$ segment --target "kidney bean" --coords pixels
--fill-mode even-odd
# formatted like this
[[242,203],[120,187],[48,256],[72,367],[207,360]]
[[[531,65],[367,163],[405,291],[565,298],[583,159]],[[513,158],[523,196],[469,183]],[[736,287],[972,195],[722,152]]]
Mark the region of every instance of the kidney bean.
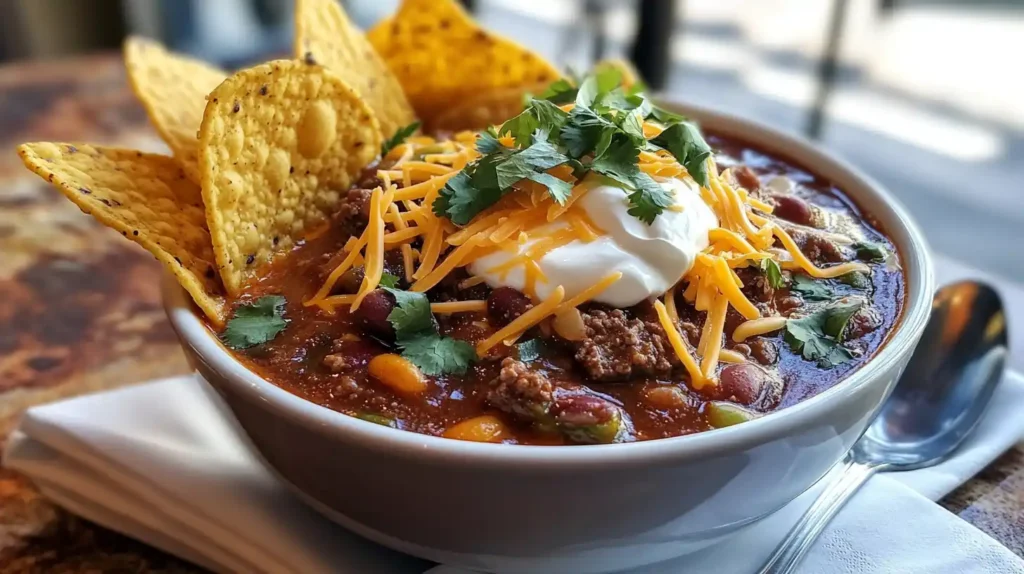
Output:
[[814,222],[814,214],[810,205],[808,202],[794,195],[788,195],[776,194],[771,196],[775,204],[775,208],[773,214],[778,217],[797,224],[811,226]]
[[391,295],[382,289],[377,289],[368,293],[355,313],[356,318],[369,333],[383,337],[394,337],[393,327],[388,320],[389,315],[394,307],[394,301]]
[[716,394],[723,400],[730,400],[746,406],[754,405],[763,394],[766,386],[769,382],[770,375],[762,369],[750,363],[729,364],[722,369]]
[[530,309],[533,305],[528,297],[514,288],[506,287],[500,287],[493,290],[487,300],[487,304],[490,320],[499,327],[506,325]]
[[739,166],[731,170],[737,182],[744,188],[751,192],[755,192],[762,186],[759,177],[748,166]]

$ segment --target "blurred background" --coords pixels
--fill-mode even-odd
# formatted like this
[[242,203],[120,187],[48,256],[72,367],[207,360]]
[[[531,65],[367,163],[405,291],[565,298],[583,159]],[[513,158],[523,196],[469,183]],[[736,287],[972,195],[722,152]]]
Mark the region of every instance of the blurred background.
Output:
[[[936,251],[1013,281],[1024,282],[1024,195],[1024,16],[1024,0],[466,0],[467,5],[487,27],[524,42],[559,64],[585,70],[596,58],[621,56],[633,59],[651,85],[669,97],[737,113],[815,139],[884,183],[916,216]],[[0,0],[0,61],[53,59],[117,48],[126,32],[159,38],[169,46],[230,67],[290,52],[291,0]],[[398,0],[346,0],[346,9],[360,25],[369,26],[394,9]]]

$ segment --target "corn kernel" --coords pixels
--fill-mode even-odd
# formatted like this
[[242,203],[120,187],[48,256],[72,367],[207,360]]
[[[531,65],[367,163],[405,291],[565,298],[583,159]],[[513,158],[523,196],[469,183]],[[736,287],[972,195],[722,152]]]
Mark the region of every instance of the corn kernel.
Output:
[[407,359],[399,355],[389,353],[375,356],[368,364],[368,371],[370,375],[382,383],[399,392],[406,393],[420,393],[427,389],[427,381],[421,370]]
[[462,421],[445,430],[443,437],[461,440],[480,442],[501,442],[508,434],[508,430],[502,421],[495,416],[483,415]]

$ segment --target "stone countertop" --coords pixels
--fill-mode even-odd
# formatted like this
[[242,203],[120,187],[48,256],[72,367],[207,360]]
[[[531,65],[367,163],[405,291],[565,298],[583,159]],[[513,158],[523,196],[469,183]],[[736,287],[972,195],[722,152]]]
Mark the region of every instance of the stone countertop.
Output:
[[[141,249],[99,225],[22,166],[13,150],[17,143],[36,140],[104,143],[139,149],[163,150],[127,86],[119,56],[107,55],[58,62],[22,64],[0,68],[0,372],[0,441],[6,440],[23,410],[33,405],[149,379],[184,373],[190,370],[161,309],[158,284],[161,276],[159,264]],[[103,571],[158,572],[197,572],[201,569],[64,512],[43,499],[23,477],[0,468],[0,572],[74,573]],[[945,507],[995,537],[1019,555],[1024,556],[1024,451],[1018,446],[941,502]]]

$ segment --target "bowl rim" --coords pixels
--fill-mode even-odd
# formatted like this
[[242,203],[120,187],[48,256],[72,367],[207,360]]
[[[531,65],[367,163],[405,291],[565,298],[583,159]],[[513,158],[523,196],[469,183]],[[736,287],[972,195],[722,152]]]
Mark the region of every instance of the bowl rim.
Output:
[[658,461],[720,456],[728,452],[746,449],[788,435],[817,422],[885,373],[913,350],[928,319],[935,287],[930,255],[924,236],[901,204],[872,178],[806,139],[730,113],[664,99],[659,103],[668,109],[690,116],[714,133],[735,138],[765,150],[831,181],[861,207],[881,223],[887,235],[899,248],[906,286],[902,318],[876,355],[836,385],[808,399],[740,425],[671,438],[604,445],[545,446],[480,443],[457,440],[384,427],[324,407],[293,394],[260,377],[232,356],[208,328],[187,294],[168,273],[163,284],[165,310],[183,346],[187,346],[235,392],[250,400],[264,403],[277,414],[307,427],[311,431],[334,434],[339,440],[360,442],[362,447],[431,462],[511,468],[527,463],[532,467],[597,466],[626,463],[647,464]]

